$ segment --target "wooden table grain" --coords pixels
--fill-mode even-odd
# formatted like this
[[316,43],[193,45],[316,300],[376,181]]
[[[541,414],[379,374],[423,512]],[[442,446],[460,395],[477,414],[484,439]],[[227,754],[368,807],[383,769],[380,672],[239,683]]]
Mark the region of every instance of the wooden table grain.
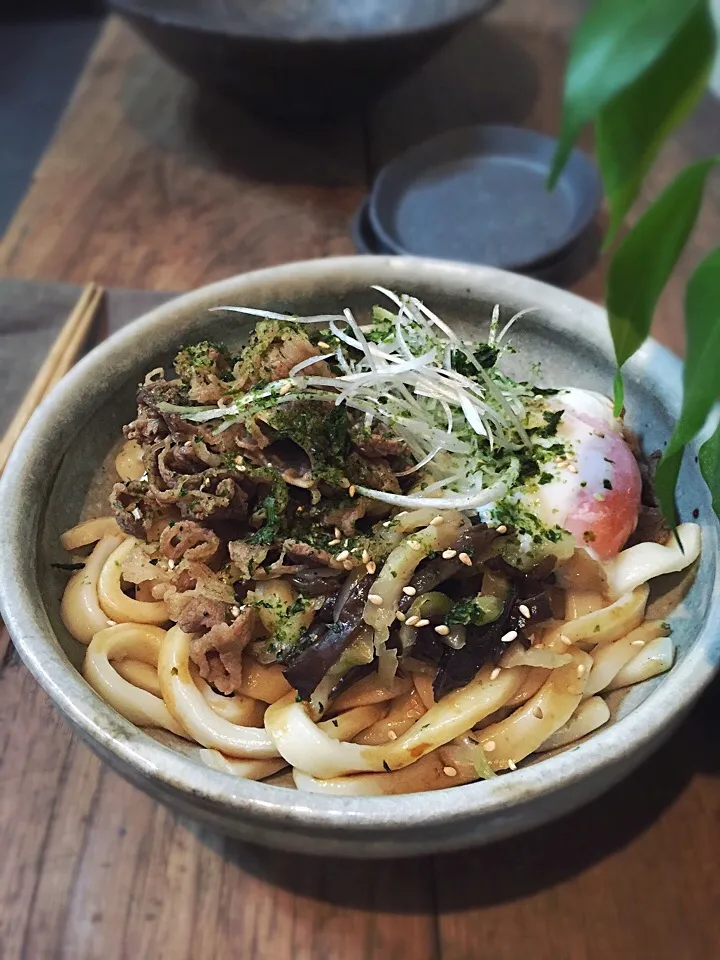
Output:
[[[65,726],[17,658],[5,632],[0,633],[0,960],[225,960],[477,960],[609,960],[613,958],[704,960],[720,956],[720,748],[716,732],[719,685],[714,685],[679,731],[635,775],[593,804],[551,826],[491,848],[422,860],[369,863],[307,858],[259,849],[214,834],[158,805],[103,766]],[[555,133],[568,32],[576,21],[581,0],[508,0],[486,24],[469,28],[418,75],[387,96],[367,115],[323,132],[284,134],[216,102],[208,103],[116,20],[109,21],[30,189],[0,246],[0,275],[154,289],[184,289],[240,271],[292,259],[353,252],[349,224],[377,166],[412,142],[450,126],[473,121],[511,121]],[[720,191],[711,184],[704,213],[682,269],[663,299],[655,327],[660,338],[680,352],[682,281],[691,263],[720,236]],[[720,106],[708,99],[695,119],[676,135],[649,178],[653,191],[691,158],[720,150]],[[600,300],[604,264],[599,261],[573,288]]]

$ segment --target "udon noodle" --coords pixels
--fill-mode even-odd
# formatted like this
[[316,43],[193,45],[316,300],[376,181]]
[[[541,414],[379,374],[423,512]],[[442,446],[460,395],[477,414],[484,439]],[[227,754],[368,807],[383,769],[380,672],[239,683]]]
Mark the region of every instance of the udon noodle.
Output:
[[237,356],[220,344],[203,343],[184,348],[175,360],[175,377],[154,369],[139,388],[137,418],[125,428],[109,515],[85,521],[62,535],[62,546],[81,564],[65,588],[60,612],[70,634],[87,647],[82,674],[96,692],[130,722],[196,743],[201,761],[231,776],[263,780],[290,767],[297,789],[332,795],[384,795],[446,788],[513,771],[524,761],[578,741],[609,721],[608,693],[668,671],[674,658],[669,624],[646,616],[650,581],[687,568],[700,556],[700,527],[685,522],[673,533],[663,523],[653,497],[650,465],[604,396],[572,388],[554,389],[511,379],[501,368],[509,322],[501,332],[496,309],[487,342],[464,342],[419,300],[381,290],[394,310],[375,308],[370,324],[361,327],[348,309],[336,317],[300,318],[249,310],[262,318],[248,344]]

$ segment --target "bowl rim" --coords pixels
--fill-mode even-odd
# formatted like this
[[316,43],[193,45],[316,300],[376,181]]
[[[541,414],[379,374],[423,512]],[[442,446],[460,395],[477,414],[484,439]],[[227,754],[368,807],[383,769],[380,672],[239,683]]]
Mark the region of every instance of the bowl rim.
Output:
[[[0,483],[0,498],[5,508],[5,521],[0,527],[0,608],[20,656],[44,690],[85,739],[116,758],[124,770],[149,779],[207,809],[218,809],[260,826],[353,835],[409,836],[419,829],[489,819],[572,786],[631,755],[649,751],[695,701],[717,671],[717,633],[711,612],[720,602],[714,599],[690,648],[665,678],[634,711],[575,747],[504,777],[427,794],[375,797],[336,797],[296,792],[260,782],[244,781],[211,769],[157,741],[121,717],[92,690],[61,649],[53,631],[35,577],[35,551],[45,503],[36,503],[30,512],[22,500],[42,466],[42,450],[65,406],[82,402],[91,377],[90,395],[111,396],[100,374],[137,340],[168,323],[179,313],[189,316],[213,303],[258,287],[267,292],[285,285],[331,282],[337,284],[410,283],[413,275],[456,294],[489,285],[495,298],[532,299],[552,324],[567,326],[573,316],[584,314],[595,322],[583,335],[590,342],[607,343],[607,321],[604,309],[571,293],[494,268],[438,260],[381,256],[349,256],[297,262],[237,275],[171,299],[116,332],[82,359],[36,410],[15,447]],[[678,359],[654,341],[648,341],[632,363],[641,363],[644,376],[661,385],[667,407],[676,416],[679,410],[682,366]],[[718,525],[713,519],[703,528],[705,557],[714,567],[717,581]],[[17,545],[30,542],[34,549],[17,550]]]
[[363,33],[341,30],[332,33],[288,35],[281,32],[266,32],[243,29],[241,25],[229,23],[224,27],[219,23],[197,20],[181,11],[152,11],[138,0],[109,0],[110,6],[122,15],[172,28],[190,30],[206,35],[254,41],[260,43],[315,44],[326,44],[379,42],[404,37],[410,38],[426,35],[444,28],[458,27],[475,17],[489,13],[501,0],[467,0],[467,7],[464,11],[445,12],[436,20],[412,27],[402,26],[380,30],[372,30]]

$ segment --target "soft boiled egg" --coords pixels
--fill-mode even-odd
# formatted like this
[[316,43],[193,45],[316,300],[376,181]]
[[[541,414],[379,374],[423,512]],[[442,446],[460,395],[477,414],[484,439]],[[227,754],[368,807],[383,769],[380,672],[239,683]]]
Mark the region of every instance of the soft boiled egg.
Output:
[[640,505],[641,478],[637,462],[623,436],[622,422],[614,417],[610,400],[600,394],[576,388],[567,388],[548,398],[548,411],[563,411],[553,442],[561,442],[565,448],[565,455],[543,465],[543,470],[552,476],[551,480],[522,495],[521,500],[542,522],[550,526],[558,525],[574,535],[579,546],[583,546],[599,560],[608,560],[616,555],[636,527]]

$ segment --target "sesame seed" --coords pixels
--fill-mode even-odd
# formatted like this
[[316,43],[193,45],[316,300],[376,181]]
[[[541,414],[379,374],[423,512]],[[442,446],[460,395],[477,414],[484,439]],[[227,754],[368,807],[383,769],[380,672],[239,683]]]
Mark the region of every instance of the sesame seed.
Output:
[[435,526],[440,526],[444,521],[443,517],[439,515],[435,517],[430,521],[430,525]]
[[356,494],[357,490],[355,485],[353,484],[352,483],[348,489],[348,493],[351,498],[353,498]]
[[367,550],[368,549],[363,549],[362,554],[362,562],[366,564],[371,560],[370,556]]
[[349,571],[353,569],[354,565],[351,560],[347,560],[343,562],[343,566],[345,570]]
[[421,617],[414,615],[407,618],[405,622],[409,626],[415,626],[419,621]]
[[496,744],[494,740],[490,740],[483,744],[483,748],[485,752],[493,752],[496,748]]
[[412,549],[420,552],[423,548],[421,544],[418,541],[410,540],[408,542],[408,546]]
[[388,520],[389,521],[384,521],[382,525],[384,528],[388,528],[392,525],[392,521]]
[[604,495],[598,492],[593,495],[593,498],[598,502],[603,502],[606,500],[605,499]]
[[368,601],[375,606],[379,606],[383,604],[383,597],[378,594],[368,594]]
[[508,761],[508,768],[512,771],[513,771],[517,770],[517,766],[515,762],[511,759],[509,760]]
[[297,506],[297,511],[295,512],[303,512],[303,508],[304,509],[302,505],[298,505],[300,506]]
[[334,536],[338,541],[339,542],[342,538],[342,534],[339,528],[336,526],[334,529]]
[[572,641],[570,638],[563,634],[559,635],[559,639],[564,645],[568,646],[572,645]]
[[347,559],[350,555],[349,551],[346,549],[336,555],[336,560],[343,561]]
[[536,706],[532,711],[534,716],[538,719],[542,720],[544,716],[544,714],[540,706]]
[[578,677],[582,677],[585,672],[585,668],[586,669],[584,664],[578,664],[577,669],[577,675]]
[[418,620],[415,626],[418,628],[425,627],[429,625],[430,623],[429,619],[425,618],[421,618],[423,619]]
[[574,464],[572,463],[568,465],[568,471],[574,474],[578,474],[578,467]]
[[441,624],[434,628],[436,633],[442,636],[446,636],[450,634],[450,629],[447,625]]
[[334,540],[329,541],[328,546],[335,546],[340,544],[341,540],[337,538],[332,539]]
[[501,524],[496,528],[496,532],[501,535],[506,533],[507,531],[507,527],[505,524]]
[[173,559],[169,559],[168,562],[168,569],[172,570],[175,566],[175,562]]
[[318,341],[317,346],[322,350],[329,350],[331,346],[327,343],[323,341]]
[[368,574],[374,574],[376,571],[376,564],[373,560],[366,563],[366,570]]
[[457,551],[452,549],[448,549],[442,552],[442,559],[452,559],[457,556]]
[[406,616],[402,611],[398,610],[396,613],[396,617],[400,622],[404,622],[406,620]]
[[501,670],[501,668],[499,667],[495,667],[491,672],[490,676],[490,680],[494,680],[498,678],[500,674]]
[[467,566],[472,566],[472,560],[467,553],[464,552],[459,554],[458,558],[460,562]]
[[287,382],[281,387],[279,391],[279,395],[285,395],[291,390],[293,385],[292,382]]
[[239,607],[237,605],[233,605],[235,606],[232,606],[230,612],[233,617],[238,617],[240,613]]
[[632,641],[630,645],[641,647],[645,645],[645,641],[641,639],[636,640]]
[[442,769],[444,774],[449,777],[454,777],[457,775],[457,771],[454,767],[446,766]]
[[529,619],[531,615],[530,611],[527,605],[521,603],[518,608],[520,613],[524,618]]
[[136,520],[138,520],[142,519],[142,514],[139,508],[136,507],[131,511],[133,516]]
[[393,730],[389,730],[388,733],[388,739],[392,741],[397,740],[398,736],[396,732]]
[[415,587],[409,585],[402,588],[404,594],[411,597],[415,596],[417,592]]
[[518,634],[517,631],[513,630],[509,631],[501,637],[501,642],[505,643],[509,643],[517,639]]

